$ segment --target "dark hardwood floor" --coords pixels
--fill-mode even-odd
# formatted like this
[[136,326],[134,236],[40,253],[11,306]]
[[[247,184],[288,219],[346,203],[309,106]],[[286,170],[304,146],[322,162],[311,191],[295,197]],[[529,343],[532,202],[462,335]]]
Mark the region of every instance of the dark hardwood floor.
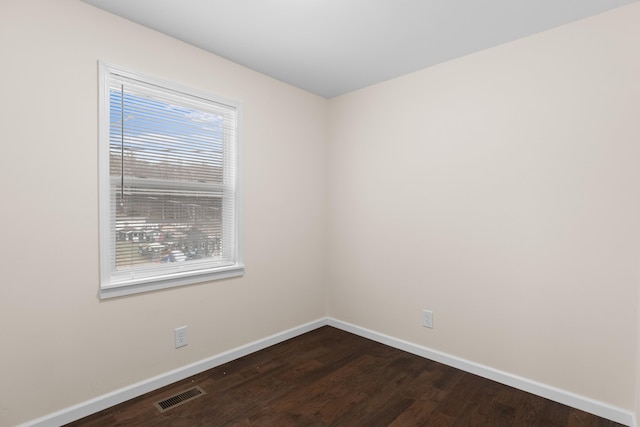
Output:
[[[85,426],[322,426],[491,426],[614,427],[618,424],[510,387],[327,326],[223,365],[69,424],[74,427]],[[201,387],[207,394],[161,413],[153,403],[195,386]]]

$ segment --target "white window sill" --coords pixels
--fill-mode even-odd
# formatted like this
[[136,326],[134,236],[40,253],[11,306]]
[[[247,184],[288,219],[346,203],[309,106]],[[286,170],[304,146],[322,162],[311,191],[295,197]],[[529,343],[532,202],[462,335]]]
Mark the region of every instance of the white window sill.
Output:
[[244,265],[234,265],[232,266],[216,269],[213,271],[197,272],[191,272],[180,275],[174,275],[159,279],[157,277],[152,279],[130,281],[113,285],[107,285],[100,288],[100,299],[107,299],[146,292],[182,286],[211,281],[242,276],[244,273]]

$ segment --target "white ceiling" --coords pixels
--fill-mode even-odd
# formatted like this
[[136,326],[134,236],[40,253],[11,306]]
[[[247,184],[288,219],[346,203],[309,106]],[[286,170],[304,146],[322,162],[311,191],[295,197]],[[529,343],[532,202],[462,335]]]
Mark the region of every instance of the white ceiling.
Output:
[[324,97],[329,98],[458,57],[593,15],[620,6],[640,0],[179,0],[82,0],[88,3],[206,50],[262,73]]

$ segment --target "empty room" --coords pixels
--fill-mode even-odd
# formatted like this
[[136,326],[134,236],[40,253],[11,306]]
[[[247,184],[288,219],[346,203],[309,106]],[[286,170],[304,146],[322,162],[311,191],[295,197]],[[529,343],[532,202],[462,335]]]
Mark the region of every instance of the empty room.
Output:
[[[636,0],[472,1],[392,0],[0,0],[1,120],[3,152],[0,161],[3,278],[0,287],[1,358],[0,369],[0,426],[58,426],[93,419],[96,425],[477,425],[636,426],[640,410],[640,3]],[[204,394],[163,412],[149,403],[147,421],[123,421],[113,409],[134,401],[147,403],[198,384]],[[200,418],[194,415],[205,404],[211,408]]]

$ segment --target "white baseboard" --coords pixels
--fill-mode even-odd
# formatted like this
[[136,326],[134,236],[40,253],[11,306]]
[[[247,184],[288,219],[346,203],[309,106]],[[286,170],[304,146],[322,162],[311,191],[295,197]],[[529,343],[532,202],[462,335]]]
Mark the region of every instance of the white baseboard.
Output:
[[82,418],[147,393],[215,367],[255,352],[326,325],[327,319],[324,318],[302,325],[211,357],[154,377],[67,408],[20,425],[17,427],[57,427]]
[[372,340],[431,360],[516,388],[548,399],[598,416],[628,426],[636,427],[635,417],[632,412],[564,390],[540,383],[444,353],[421,346],[364,328],[332,318],[327,318],[327,324],[334,327]]
[[628,426],[637,427],[634,414],[623,409],[560,389],[488,367],[466,360],[332,318],[322,318],[211,357],[154,377],[39,418],[20,425],[17,427],[56,427],[79,419],[118,404],[218,366],[326,325],[334,327],[413,354],[451,366],[483,377],[593,414]]

